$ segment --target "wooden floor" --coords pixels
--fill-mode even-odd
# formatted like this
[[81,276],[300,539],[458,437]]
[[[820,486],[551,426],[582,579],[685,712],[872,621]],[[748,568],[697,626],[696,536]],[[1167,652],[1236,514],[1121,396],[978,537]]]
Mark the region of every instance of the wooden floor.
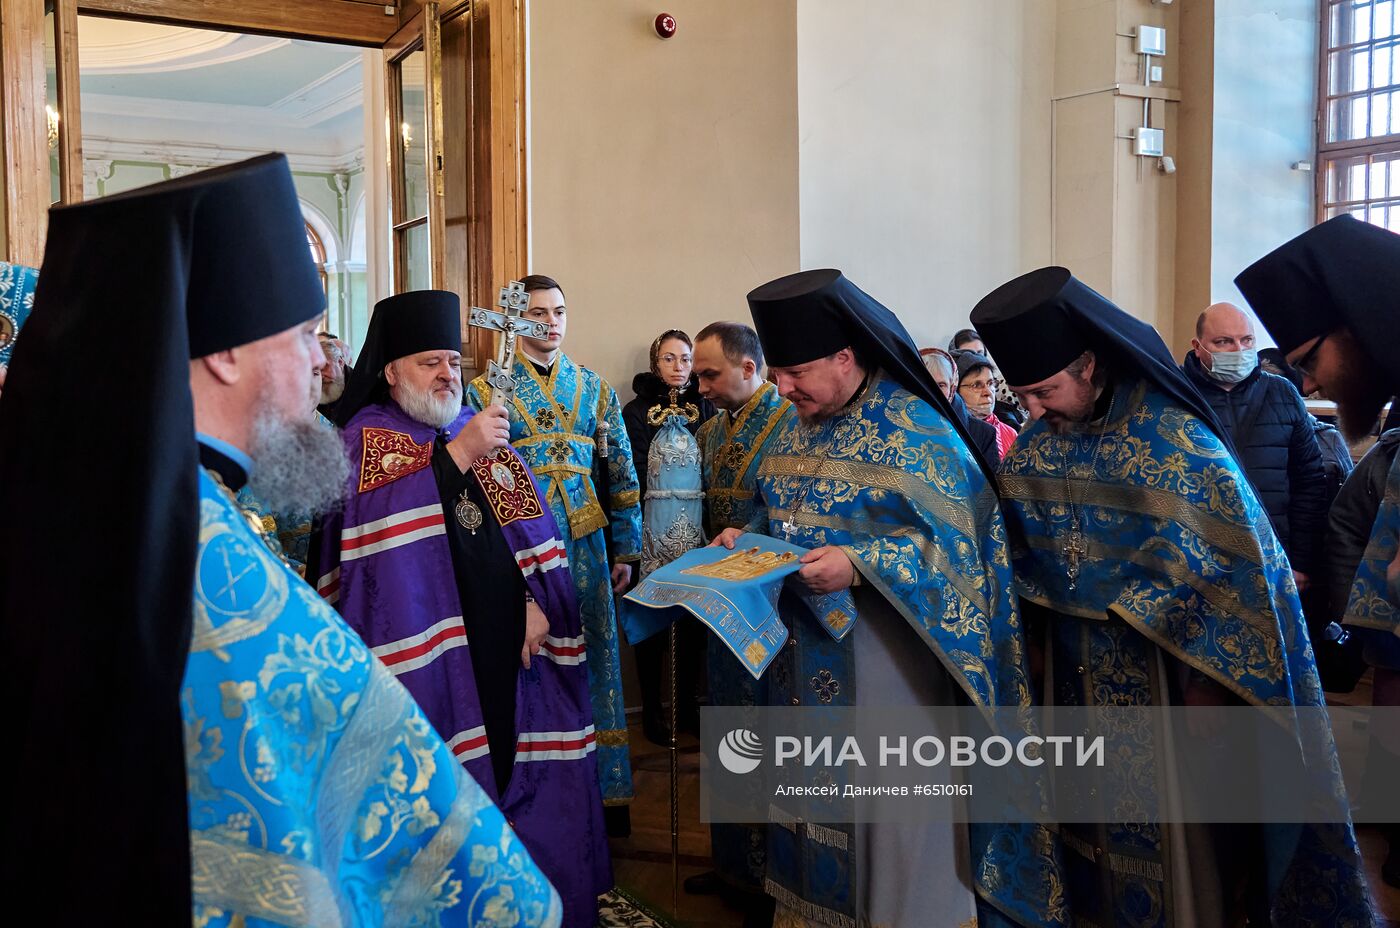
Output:
[[[678,890],[678,907],[673,908],[669,787],[669,750],[653,745],[643,737],[639,722],[631,726],[632,757],[635,793],[631,816],[632,836],[610,841],[617,883],[654,912],[680,928],[741,928],[742,916],[713,896],[690,896]],[[699,789],[698,742],[692,735],[682,735],[678,755],[679,880],[709,869],[709,827],[699,822]],[[1359,826],[1357,832],[1381,928],[1400,928],[1400,890],[1388,886],[1380,880],[1380,867],[1387,853],[1386,842],[1376,827]],[[1352,693],[1333,701],[1350,705],[1370,705],[1369,673]]]
[[[617,883],[659,915],[684,928],[739,928],[743,917],[713,896],[690,896],[678,890],[678,907],[673,907],[671,848],[669,751],[646,740],[637,722],[630,727],[635,797],[631,807],[632,833],[629,838],[610,841]],[[700,822],[698,742],[694,736],[682,734],[678,750],[679,772],[679,881],[710,869],[709,827]]]
[[[1387,885],[1381,880],[1380,869],[1388,851],[1385,839],[1376,826],[1360,825],[1356,830],[1376,911],[1380,917],[1382,928],[1400,928],[1400,890]],[[1328,695],[1328,704],[1356,706],[1371,706],[1371,672],[1367,671],[1352,693],[1343,695]],[[1339,730],[1336,734],[1339,740],[1347,736]]]

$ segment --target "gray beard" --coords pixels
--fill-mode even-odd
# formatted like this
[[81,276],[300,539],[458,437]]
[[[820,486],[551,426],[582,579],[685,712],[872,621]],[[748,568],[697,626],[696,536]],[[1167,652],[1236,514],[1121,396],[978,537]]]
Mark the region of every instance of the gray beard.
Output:
[[321,405],[330,404],[338,401],[343,394],[345,387],[345,379],[336,380],[323,381],[321,388]]
[[284,421],[265,408],[254,422],[251,453],[255,465],[249,486],[250,491],[261,504],[274,513],[303,513],[321,514],[338,510],[342,505],[350,473],[349,463],[339,433],[314,421]]
[[438,399],[431,391],[423,392],[417,391],[405,384],[400,384],[395,390],[394,398],[406,414],[415,420],[436,429],[441,429],[455,420],[462,412],[461,393],[456,388],[449,397]]

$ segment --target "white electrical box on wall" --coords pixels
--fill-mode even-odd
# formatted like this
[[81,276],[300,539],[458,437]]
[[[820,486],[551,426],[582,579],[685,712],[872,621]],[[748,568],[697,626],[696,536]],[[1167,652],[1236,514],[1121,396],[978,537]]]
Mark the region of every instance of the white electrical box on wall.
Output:
[[1133,132],[1134,148],[1134,155],[1146,157],[1162,157],[1164,150],[1164,130],[1145,127],[1136,127]]
[[1166,28],[1143,25],[1139,25],[1136,34],[1136,53],[1140,55],[1147,55],[1161,57],[1166,55]]

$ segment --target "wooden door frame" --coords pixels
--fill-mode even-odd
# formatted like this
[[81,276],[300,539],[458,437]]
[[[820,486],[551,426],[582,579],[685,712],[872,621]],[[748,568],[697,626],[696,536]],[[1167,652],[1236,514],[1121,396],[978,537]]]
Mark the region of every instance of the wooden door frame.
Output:
[[381,0],[183,0],[78,0],[79,13],[164,23],[374,47],[381,47],[416,11],[418,6]]
[[77,5],[74,0],[55,0],[56,94],[60,116],[57,147],[60,173],[59,200],[65,204],[80,202],[83,198],[83,168],[81,114],[79,102],[79,68],[77,22]]
[[[399,187],[404,178],[404,151],[401,145],[400,127],[403,121],[402,104],[402,61],[416,50],[424,54],[424,74],[425,108],[429,105],[428,94],[430,78],[426,38],[420,14],[416,14],[383,44],[383,87],[387,132],[387,153],[389,241],[388,293],[400,293],[404,272],[404,255],[398,225],[406,220],[402,214],[403,191]],[[434,218],[434,195],[430,185],[424,220],[429,231],[430,251]],[[431,133],[424,131],[425,171],[431,148]],[[401,76],[395,79],[396,68]]]
[[[473,48],[473,123],[491,157],[482,165],[473,160],[473,181],[490,189],[489,207],[483,198],[483,279],[469,298],[493,305],[496,287],[525,273],[527,235],[525,194],[525,0],[471,0]],[[0,24],[0,126],[3,130],[3,200],[6,260],[38,266],[41,258],[49,203],[45,73],[43,0],[4,0]],[[381,48],[423,6],[419,0],[400,0],[395,15],[386,15],[384,0],[299,0],[294,5],[278,0],[76,0],[76,12]],[[443,0],[439,17],[458,13],[466,0]]]
[[[427,195],[425,217],[428,236],[430,288],[444,288],[444,215],[441,14],[438,4],[430,0],[383,46],[385,65],[383,77],[388,125],[394,131],[402,124],[402,61],[415,51],[422,51],[424,64],[424,164]],[[388,152],[392,264],[390,276],[393,291],[398,292],[403,275],[403,257],[397,225],[408,220],[401,210],[399,182],[404,179],[403,149],[397,144],[399,137],[392,130]]]
[[44,37],[45,17],[43,0],[6,0],[0,7],[0,121],[3,181],[4,232],[5,260],[37,267],[41,260],[50,198],[46,107],[47,103]]

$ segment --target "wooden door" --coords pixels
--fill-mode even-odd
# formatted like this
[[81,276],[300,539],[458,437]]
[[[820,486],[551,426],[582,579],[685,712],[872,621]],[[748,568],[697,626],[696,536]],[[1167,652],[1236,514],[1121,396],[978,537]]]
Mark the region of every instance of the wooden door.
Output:
[[[407,188],[397,194],[405,212],[393,216],[407,250],[402,260],[394,260],[394,289],[433,285],[458,291],[466,305],[493,305],[498,287],[525,272],[524,151],[524,0],[445,0],[441,3],[369,0],[36,0],[4,0],[0,24],[0,118],[4,157],[0,162],[1,258],[37,265],[41,260],[46,210],[54,199],[49,165],[57,163],[59,200],[70,203],[82,197],[82,150],[77,88],[77,14],[101,15],[384,48],[387,59],[399,62],[399,80],[415,49],[421,52],[425,106],[421,117],[422,161],[426,197],[419,212],[411,215]],[[491,347],[464,331],[464,373],[478,373]],[[45,6],[53,9],[52,30],[56,67],[51,77],[45,73]],[[418,239],[426,240],[427,260],[401,281],[397,275],[407,260],[419,260]],[[420,154],[402,150],[366,153],[379,164]],[[59,139],[49,150],[47,105],[57,111]],[[401,147],[403,118],[387,123]],[[403,109],[404,96],[390,93],[386,105]]]

